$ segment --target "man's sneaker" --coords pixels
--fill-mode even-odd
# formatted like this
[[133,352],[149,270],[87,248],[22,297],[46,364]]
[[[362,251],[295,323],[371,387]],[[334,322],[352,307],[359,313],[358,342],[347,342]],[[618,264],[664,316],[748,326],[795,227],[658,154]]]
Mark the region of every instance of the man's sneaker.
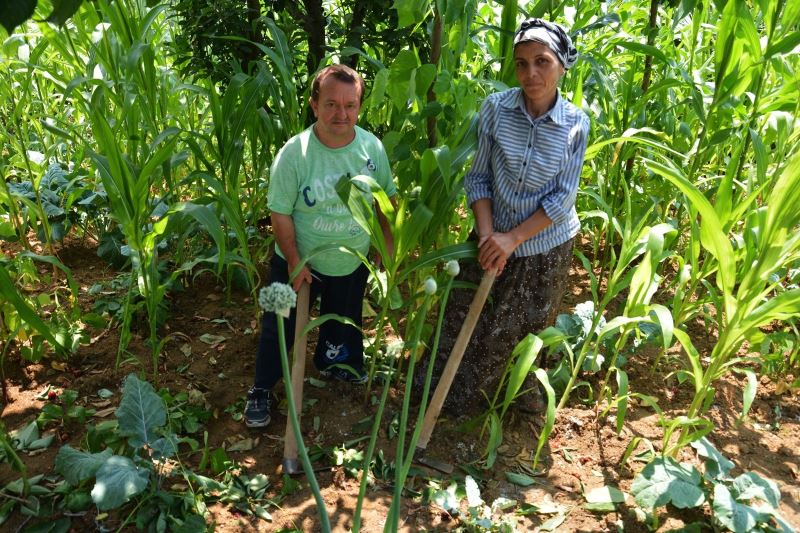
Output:
[[246,405],[244,415],[246,426],[252,428],[264,427],[268,425],[271,419],[270,415],[272,399],[271,391],[268,389],[261,389],[253,387],[248,392]]
[[345,365],[335,365],[320,371],[320,376],[325,379],[334,379],[348,383],[359,384],[364,384],[368,381],[368,377],[366,373],[363,369],[358,369]]

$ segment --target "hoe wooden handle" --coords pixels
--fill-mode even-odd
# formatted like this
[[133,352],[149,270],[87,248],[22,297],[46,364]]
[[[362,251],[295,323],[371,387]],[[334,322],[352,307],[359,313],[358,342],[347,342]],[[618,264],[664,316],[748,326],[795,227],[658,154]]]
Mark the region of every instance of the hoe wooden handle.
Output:
[[469,309],[441,376],[425,415],[422,428],[416,448],[422,451],[426,448],[454,378],[492,286],[496,276],[496,269],[484,273],[483,277],[470,305]]
[[[310,287],[309,283],[303,283],[298,293],[296,312],[296,320],[293,363],[291,371],[291,383],[297,415],[299,420],[302,411],[303,387],[307,346],[307,334],[302,334],[309,320],[309,307]],[[298,457],[298,448],[290,421],[287,416],[284,450],[284,462],[288,459],[296,461]],[[283,379],[290,379],[285,375]]]

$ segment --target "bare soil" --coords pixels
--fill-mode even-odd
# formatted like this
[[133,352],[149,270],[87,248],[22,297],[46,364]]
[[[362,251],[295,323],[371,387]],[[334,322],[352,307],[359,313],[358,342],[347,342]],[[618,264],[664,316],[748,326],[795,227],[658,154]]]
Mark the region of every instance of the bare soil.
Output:
[[[246,472],[267,474],[271,481],[270,494],[277,497],[283,484],[281,465],[286,416],[278,410],[265,430],[249,430],[225,409],[242,403],[252,379],[258,331],[253,301],[244,294],[234,292],[229,302],[222,288],[209,276],[200,276],[188,289],[170,295],[170,314],[162,335],[172,334],[158,362],[158,385],[175,393],[192,389],[200,390],[213,414],[205,426],[211,449],[251,438],[253,450],[227,453]],[[571,509],[557,531],[615,531],[620,522],[626,531],[647,531],[636,519],[631,501],[604,515],[583,509],[583,491],[608,484],[628,490],[643,462],[620,462],[633,437],[649,439],[658,451],[663,433],[657,416],[647,406],[631,405],[621,434],[616,433],[612,413],[598,416],[584,386],[573,395],[572,403],[558,413],[554,432],[542,455],[544,468],[535,485],[525,488],[507,482],[506,472],[530,472],[542,417],[511,411],[504,422],[502,446],[493,469],[480,471],[481,497],[489,503],[499,496],[536,505],[548,498]],[[747,421],[739,423],[744,379],[733,373],[720,382],[710,415],[716,427],[709,439],[737,465],[734,475],[749,469],[777,482],[782,492],[781,514],[796,527],[800,527],[800,396],[797,391],[776,395],[774,385],[763,377]],[[138,332],[129,349],[138,359],[115,367],[119,330],[89,330],[92,340],[64,365],[48,358],[38,364],[23,363],[13,352],[4,362],[10,402],[3,406],[2,419],[9,430],[25,425],[38,415],[45,401],[35,398],[48,387],[79,390],[79,403],[100,410],[96,391],[104,387],[114,392],[111,407],[119,403],[121,382],[128,373],[143,371],[152,379],[149,351]],[[313,403],[302,416],[305,442],[335,447],[367,435],[367,430],[354,430],[354,426],[377,411],[362,387],[332,382],[321,388],[305,384],[305,397]],[[304,531],[318,531],[317,510],[304,478],[298,478],[304,487],[281,502],[280,508],[271,507],[272,523],[238,513],[219,503],[211,507],[210,523],[220,532],[267,531],[294,528]],[[653,349],[645,348],[629,360],[630,389],[657,397],[666,414],[681,415],[691,398],[688,385],[679,386],[673,374],[679,354],[672,354],[652,373]],[[458,465],[450,479],[464,480],[466,464],[478,468],[486,443],[476,429],[464,430],[462,421],[441,419],[426,455]],[[342,467],[325,466],[317,475],[335,531],[349,530],[358,492],[358,480],[347,476]],[[97,256],[94,249],[74,242],[59,251],[59,257],[71,270],[81,290],[81,305],[89,310],[93,299],[87,292],[92,283],[113,278],[117,274]],[[459,518],[409,495],[402,502],[402,531],[449,531],[461,526]],[[378,480],[368,491],[362,517],[363,531],[382,531],[392,497],[391,480]],[[394,457],[396,440],[388,437],[388,423],[402,407],[402,391],[392,390],[378,447],[389,462]],[[661,532],[707,518],[702,511],[681,511],[671,508],[659,510]],[[573,290],[564,300],[562,312],[570,312],[576,304],[590,298],[586,272],[575,268],[570,273]],[[31,475],[52,472],[57,444],[38,455],[22,456]],[[58,442],[79,446],[85,427],[76,425],[56,429]],[[688,325],[699,350],[707,353],[714,340],[701,323]],[[420,492],[441,474],[422,468],[407,485]],[[535,514],[518,518],[518,531],[534,531],[549,517]],[[94,527],[94,513],[73,520],[74,531]],[[6,464],[0,465],[0,486],[20,476]],[[25,517],[15,516],[2,527],[14,532],[26,523]],[[199,339],[205,333],[224,336],[224,341],[212,346]],[[200,453],[189,456],[184,464],[197,469]],[[697,463],[694,453],[687,449],[681,459]],[[318,378],[310,360],[307,375]],[[110,517],[104,527],[115,527]],[[366,440],[352,446],[365,448]]]

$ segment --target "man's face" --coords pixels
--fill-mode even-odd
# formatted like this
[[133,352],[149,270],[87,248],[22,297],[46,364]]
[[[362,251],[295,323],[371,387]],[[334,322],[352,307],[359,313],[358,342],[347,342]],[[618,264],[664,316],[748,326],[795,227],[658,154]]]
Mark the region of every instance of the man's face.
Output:
[[358,84],[341,81],[332,76],[328,76],[321,82],[318,100],[311,100],[310,104],[317,121],[315,132],[320,141],[327,146],[335,148],[344,146],[353,140],[355,134],[354,129],[357,122],[361,104]]

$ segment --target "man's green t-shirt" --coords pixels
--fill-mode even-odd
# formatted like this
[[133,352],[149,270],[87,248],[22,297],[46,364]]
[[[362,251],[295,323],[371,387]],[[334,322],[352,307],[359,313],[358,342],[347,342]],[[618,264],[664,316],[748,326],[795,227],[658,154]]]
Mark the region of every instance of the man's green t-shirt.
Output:
[[[342,176],[368,175],[375,179],[390,197],[397,192],[391,176],[388,158],[380,140],[372,134],[356,125],[354,141],[341,148],[329,148],[320,142],[310,127],[292,138],[282,147],[272,165],[268,195],[268,207],[274,212],[291,216],[295,227],[297,249],[301,258],[306,258],[312,250],[323,244],[336,244],[346,246],[365,254],[369,251],[370,236],[360,227],[336,193],[335,186]],[[341,276],[353,273],[361,261],[354,255],[337,250],[331,250],[314,256],[309,262],[312,269],[326,275]],[[285,258],[284,253],[275,247],[280,256]]]

